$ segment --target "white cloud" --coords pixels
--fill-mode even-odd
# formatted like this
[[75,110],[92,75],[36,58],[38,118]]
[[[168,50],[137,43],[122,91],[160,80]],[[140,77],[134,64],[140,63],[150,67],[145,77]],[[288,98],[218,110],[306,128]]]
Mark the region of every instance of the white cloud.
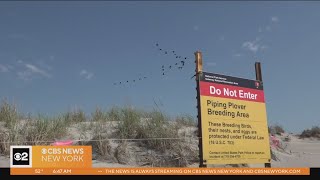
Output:
[[39,74],[46,77],[50,78],[52,76],[44,70],[39,68],[34,65],[30,64],[25,64],[25,67],[29,70],[34,74]]
[[22,72],[17,72],[18,78],[23,80],[26,81],[33,79],[32,78],[32,73],[29,71],[20,71]]
[[271,31],[271,27],[270,26],[266,26],[265,30],[266,28],[266,31]]
[[265,45],[263,45],[259,48],[262,50],[267,49],[269,47]]
[[279,18],[275,16],[271,17],[271,22],[277,23],[278,21],[279,23]]
[[0,72],[5,73],[5,72],[9,72],[10,67],[5,65],[0,64]]
[[242,54],[238,53],[234,54],[233,53],[233,57],[239,57],[244,56]]
[[40,76],[48,78],[51,78],[52,76],[52,75],[43,69],[40,68],[35,65],[28,63],[23,63],[20,59],[20,62],[18,61],[19,64],[23,64],[24,70],[19,72],[17,72],[18,78],[19,78],[23,80],[33,80],[31,79],[37,76]]
[[80,75],[84,75],[88,73],[86,70],[82,70],[80,73]]
[[44,61],[38,61],[37,64],[38,65],[43,68],[47,70],[52,70],[52,67],[49,65]]
[[215,66],[218,65],[214,62],[208,62],[207,65],[210,66]]
[[81,76],[88,80],[92,79],[94,77],[94,73],[88,71],[84,69],[80,71],[80,76]]
[[242,46],[244,48],[255,53],[259,50],[260,45],[255,41],[249,42],[251,41],[247,41],[243,43]]

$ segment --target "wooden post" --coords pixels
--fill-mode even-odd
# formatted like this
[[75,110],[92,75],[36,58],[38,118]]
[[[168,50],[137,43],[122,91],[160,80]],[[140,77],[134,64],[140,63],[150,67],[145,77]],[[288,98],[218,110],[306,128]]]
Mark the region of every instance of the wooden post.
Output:
[[199,167],[207,167],[203,159],[203,154],[202,137],[202,133],[201,116],[201,112],[200,95],[200,77],[202,74],[202,55],[200,51],[196,51],[198,52],[195,52],[195,56],[196,70],[195,69],[196,76],[195,80],[196,79],[197,101],[197,106],[198,116],[197,114],[198,122],[198,132],[199,146],[198,144],[199,150],[199,157],[200,161],[199,163]]
[[[260,62],[256,62],[255,65],[256,80],[261,82],[261,83],[263,82],[262,77],[261,67],[261,63]],[[265,163],[265,167],[267,168],[270,168],[271,166],[270,160],[269,159],[269,163]],[[271,148],[270,151],[271,153]]]

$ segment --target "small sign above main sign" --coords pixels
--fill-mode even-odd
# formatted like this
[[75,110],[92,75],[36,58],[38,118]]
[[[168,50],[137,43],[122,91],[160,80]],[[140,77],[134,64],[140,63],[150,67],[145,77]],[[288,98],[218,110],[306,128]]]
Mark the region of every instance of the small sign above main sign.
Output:
[[228,164],[251,163],[265,163],[270,161],[270,151],[265,101],[262,82],[240,78],[216,74],[204,72],[200,76],[199,82],[201,114],[203,160],[208,164]]

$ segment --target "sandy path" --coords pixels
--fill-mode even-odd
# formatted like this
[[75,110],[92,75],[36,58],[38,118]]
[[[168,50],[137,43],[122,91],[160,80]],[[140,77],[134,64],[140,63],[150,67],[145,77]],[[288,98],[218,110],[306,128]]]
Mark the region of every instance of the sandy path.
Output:
[[0,168],[9,167],[9,163],[10,165],[9,161],[9,157],[0,156]]
[[286,151],[289,153],[277,152],[275,152],[276,156],[278,157],[280,161],[272,161],[272,167],[320,167],[320,141],[303,140],[293,137],[291,141],[292,142],[287,143]]

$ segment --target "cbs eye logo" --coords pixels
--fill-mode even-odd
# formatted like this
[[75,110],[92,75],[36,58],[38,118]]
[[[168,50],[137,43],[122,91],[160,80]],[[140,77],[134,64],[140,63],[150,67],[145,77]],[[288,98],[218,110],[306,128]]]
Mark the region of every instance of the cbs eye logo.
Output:
[[10,149],[10,167],[17,168],[21,167],[22,168],[28,167],[32,167],[32,146],[11,146]]

